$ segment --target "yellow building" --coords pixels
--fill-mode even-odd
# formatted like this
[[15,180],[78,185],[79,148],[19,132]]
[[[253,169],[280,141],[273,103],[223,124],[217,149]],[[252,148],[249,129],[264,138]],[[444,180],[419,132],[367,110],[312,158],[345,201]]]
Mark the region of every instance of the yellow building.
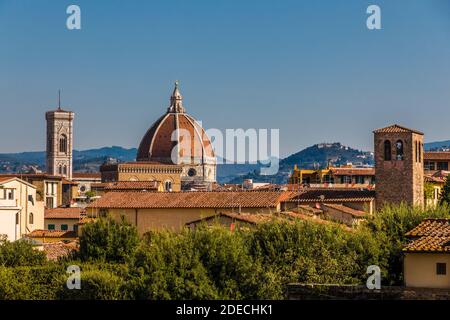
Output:
[[337,187],[342,186],[348,187],[352,186],[357,187],[366,187],[375,184],[375,172],[374,168],[359,168],[349,165],[338,167],[334,167],[330,166],[323,169],[299,169],[296,164],[289,180],[289,184],[303,185],[318,186],[322,187],[327,185]]
[[153,162],[141,162],[111,163],[102,165],[100,169],[101,172],[102,182],[112,182],[135,181],[161,181],[165,191],[181,191],[181,174],[183,170],[183,167],[178,165]]
[[222,212],[258,214],[267,214],[279,212],[283,209],[282,202],[291,196],[293,192],[273,191],[208,192],[197,191],[195,192],[108,192],[87,207],[87,213],[88,217],[110,216],[118,220],[122,215],[130,223],[136,226],[140,235],[150,230],[167,229],[179,231],[188,223],[206,217],[213,216]]
[[404,248],[404,276],[405,286],[410,287],[435,288],[443,288],[450,289],[450,274],[449,270],[450,260],[450,219],[425,219],[415,228],[406,234],[410,241]]
[[0,177],[0,237],[5,237],[10,241],[14,241],[20,239],[24,235],[37,229],[42,229],[44,226],[44,203],[37,200],[36,187],[29,183],[16,177]]

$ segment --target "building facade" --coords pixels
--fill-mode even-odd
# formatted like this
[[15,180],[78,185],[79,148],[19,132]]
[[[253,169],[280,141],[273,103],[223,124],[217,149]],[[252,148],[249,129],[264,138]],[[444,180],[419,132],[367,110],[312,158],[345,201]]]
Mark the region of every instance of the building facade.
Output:
[[46,154],[46,159],[47,173],[58,176],[62,176],[68,179],[72,179],[72,173],[73,169],[72,164],[73,136],[73,126],[74,112],[62,110],[59,103],[58,109],[56,110],[46,112],[47,129]]
[[36,187],[25,181],[15,177],[0,177],[0,237],[6,237],[7,240],[12,241],[18,240],[28,233],[38,229],[43,229],[44,225],[44,203],[41,201],[37,201]]
[[418,131],[409,129],[398,125],[393,125],[388,127],[374,130],[374,139],[376,186],[376,206],[379,208],[388,203],[396,204],[403,203],[416,206],[424,206],[424,184],[423,133]]

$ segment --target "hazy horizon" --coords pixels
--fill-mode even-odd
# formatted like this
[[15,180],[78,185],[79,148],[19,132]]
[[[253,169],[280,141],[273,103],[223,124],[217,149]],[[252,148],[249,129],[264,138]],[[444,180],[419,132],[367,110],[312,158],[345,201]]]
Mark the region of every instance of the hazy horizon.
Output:
[[[9,153],[45,150],[45,111],[56,108],[58,88],[62,90],[62,106],[75,112],[74,130],[74,149],[83,150],[115,145],[135,149],[148,128],[167,108],[174,81],[179,80],[187,112],[203,123],[204,128],[280,129],[280,156],[284,157],[317,143],[336,142],[365,151],[373,151],[373,130],[396,123],[425,132],[426,142],[450,140],[449,76],[450,72],[450,4],[447,0],[417,1],[367,1],[359,0],[344,2],[318,1],[208,1],[204,0],[139,2],[135,1],[62,1],[0,0],[0,135],[0,153]],[[367,30],[366,25],[366,8],[372,4],[380,5],[382,15],[382,30]],[[81,7],[82,30],[66,29],[66,7],[74,3]]]

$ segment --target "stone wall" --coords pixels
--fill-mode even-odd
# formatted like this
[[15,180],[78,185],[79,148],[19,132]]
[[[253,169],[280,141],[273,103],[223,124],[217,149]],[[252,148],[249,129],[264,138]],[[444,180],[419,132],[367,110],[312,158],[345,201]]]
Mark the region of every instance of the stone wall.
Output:
[[419,288],[403,287],[383,287],[379,290],[370,290],[361,285],[344,285],[322,284],[289,284],[287,290],[287,295],[289,300],[450,300],[450,289]]
[[[412,132],[392,133],[381,132],[383,133],[375,133],[374,138],[375,161],[376,179],[376,204],[379,209],[386,203],[398,204],[404,202],[413,205],[423,206],[424,201],[423,180],[423,135],[417,134]],[[396,160],[396,143],[400,139],[403,143],[403,160]],[[385,160],[384,155],[384,145],[385,141],[391,141],[391,160]],[[416,143],[419,145],[420,161],[416,152]]]

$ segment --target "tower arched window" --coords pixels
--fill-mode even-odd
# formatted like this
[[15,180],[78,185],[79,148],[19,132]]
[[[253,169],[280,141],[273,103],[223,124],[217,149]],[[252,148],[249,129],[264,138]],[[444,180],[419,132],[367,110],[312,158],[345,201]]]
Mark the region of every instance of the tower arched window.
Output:
[[59,152],[63,153],[67,153],[67,136],[64,134],[63,133],[60,137],[59,142]]
[[169,192],[172,191],[172,182],[170,181],[166,181],[164,187],[165,191]]
[[384,143],[384,160],[386,161],[390,161],[391,159],[392,152],[391,151],[391,142],[388,140],[387,139]]
[[68,166],[64,165],[63,170],[63,174],[66,175],[67,173],[67,167]]
[[63,173],[62,167],[60,164],[58,168],[58,172],[61,176]]
[[33,213],[30,213],[29,216],[29,224],[34,224],[34,217]]
[[396,159],[399,160],[404,160],[404,153],[403,142],[402,140],[398,140],[396,143]]

